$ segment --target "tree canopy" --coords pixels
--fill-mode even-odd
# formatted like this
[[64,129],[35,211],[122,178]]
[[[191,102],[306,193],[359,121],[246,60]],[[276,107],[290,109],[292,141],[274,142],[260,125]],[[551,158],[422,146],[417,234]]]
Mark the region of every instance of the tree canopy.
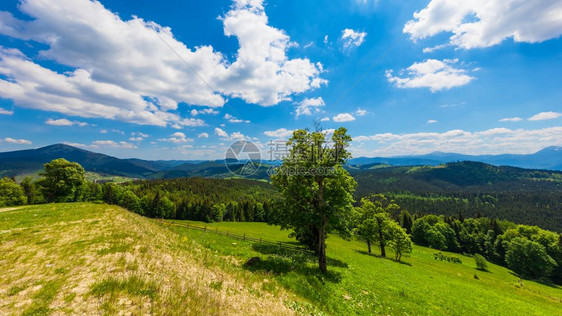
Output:
[[282,164],[271,177],[273,185],[280,191],[284,199],[284,208],[272,219],[275,223],[286,229],[292,229],[299,240],[306,242],[318,255],[319,268],[323,272],[327,271],[326,258],[326,245],[325,241],[329,232],[336,231],[349,236],[353,217],[353,193],[356,186],[356,182],[343,167],[351,155],[347,150],[348,145],[351,139],[345,128],[339,128],[333,132],[331,139],[327,139],[326,132],[319,130],[313,132],[306,130],[296,130],[286,144],[290,149],[288,156],[284,159]]

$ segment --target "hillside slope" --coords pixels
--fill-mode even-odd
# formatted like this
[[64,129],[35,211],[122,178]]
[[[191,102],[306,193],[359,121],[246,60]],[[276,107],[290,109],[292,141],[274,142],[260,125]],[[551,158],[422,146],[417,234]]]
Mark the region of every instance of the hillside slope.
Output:
[[181,239],[178,235],[163,228],[155,222],[113,206],[81,203],[32,206],[0,210],[0,314],[5,315],[22,312],[27,315],[36,314],[113,314],[127,312],[135,314],[185,315],[234,314],[262,314],[264,310],[272,314],[286,315],[293,313],[286,305],[291,302],[290,296],[270,284],[262,277],[256,276],[237,267],[240,263],[231,258],[222,257],[204,248],[192,239]]

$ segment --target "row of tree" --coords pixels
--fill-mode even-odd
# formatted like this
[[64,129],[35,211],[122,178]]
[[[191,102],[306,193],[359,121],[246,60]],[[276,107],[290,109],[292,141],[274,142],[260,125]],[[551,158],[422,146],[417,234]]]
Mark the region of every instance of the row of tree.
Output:
[[[415,243],[436,249],[473,255],[478,254],[490,261],[500,265],[506,266],[524,278],[537,279],[562,284],[562,235],[551,231],[544,230],[536,226],[518,225],[508,221],[501,221],[484,217],[465,219],[461,216],[456,217],[431,215],[427,215],[413,220],[413,225],[409,226],[407,221],[402,220],[403,227],[411,230],[412,238]],[[399,216],[403,219],[411,216],[404,212]]]

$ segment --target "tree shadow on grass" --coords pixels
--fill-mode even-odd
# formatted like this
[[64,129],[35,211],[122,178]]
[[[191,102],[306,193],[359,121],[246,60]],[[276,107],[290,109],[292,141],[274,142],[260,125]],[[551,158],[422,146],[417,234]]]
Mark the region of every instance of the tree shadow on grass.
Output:
[[314,283],[321,282],[328,282],[337,283],[341,282],[341,273],[329,269],[332,267],[349,268],[348,264],[342,261],[332,258],[327,258],[328,270],[326,273],[322,273],[315,265],[317,261],[317,257],[309,253],[289,250],[270,245],[258,244],[254,244],[251,248],[260,253],[266,255],[266,257],[259,257],[259,259],[249,261],[244,266],[247,270],[255,272],[263,272],[278,275],[294,272],[306,276],[311,281],[310,277],[315,279]]
[[398,261],[394,259],[387,257],[383,257],[380,255],[374,253],[370,253],[366,251],[360,250],[354,250],[358,253],[365,255],[374,257],[391,261],[396,263],[405,265],[410,266],[412,266],[412,264],[407,262],[402,261]]
[[540,279],[533,279],[525,277],[522,276],[510,270],[509,273],[510,274],[515,277],[518,278],[518,281],[521,286],[524,286],[524,282],[526,281],[530,281],[534,282],[553,288],[558,289],[562,289],[562,286],[554,283],[552,281]]

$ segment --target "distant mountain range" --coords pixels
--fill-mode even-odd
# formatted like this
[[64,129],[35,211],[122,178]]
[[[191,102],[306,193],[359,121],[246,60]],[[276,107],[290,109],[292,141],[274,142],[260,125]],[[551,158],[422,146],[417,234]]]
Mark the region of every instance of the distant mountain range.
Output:
[[371,166],[375,166],[385,164],[397,166],[426,165],[434,166],[449,162],[466,161],[472,161],[485,163],[498,166],[509,166],[532,169],[562,170],[562,147],[551,146],[553,147],[547,147],[533,154],[512,154],[490,155],[467,155],[452,153],[435,152],[424,155],[407,156],[385,157],[375,157],[371,158],[363,157],[354,158],[349,161],[349,165],[362,166],[361,169]]
[[[88,171],[108,175],[123,176],[135,178],[170,178],[199,176],[224,178],[233,176],[243,168],[247,167],[244,163],[229,162],[229,167],[227,168],[224,160],[209,161],[195,160],[162,160],[122,159],[89,151],[63,144],[55,144],[43,148],[0,153],[0,176],[16,176],[24,174],[32,174],[42,170],[43,164],[57,158],[63,158],[81,164]],[[350,160],[348,166],[349,170],[368,170],[388,167],[388,165],[397,166],[434,166],[449,162],[464,161],[470,161],[481,162],[494,165],[503,165],[534,169],[562,170],[562,147],[548,147],[536,153],[527,155],[515,155],[511,154],[497,155],[467,155],[436,152],[426,155],[393,157],[355,158]],[[266,162],[257,165],[261,167],[250,178],[259,179],[269,179],[267,171],[271,165]],[[229,171],[234,170],[235,174]]]

